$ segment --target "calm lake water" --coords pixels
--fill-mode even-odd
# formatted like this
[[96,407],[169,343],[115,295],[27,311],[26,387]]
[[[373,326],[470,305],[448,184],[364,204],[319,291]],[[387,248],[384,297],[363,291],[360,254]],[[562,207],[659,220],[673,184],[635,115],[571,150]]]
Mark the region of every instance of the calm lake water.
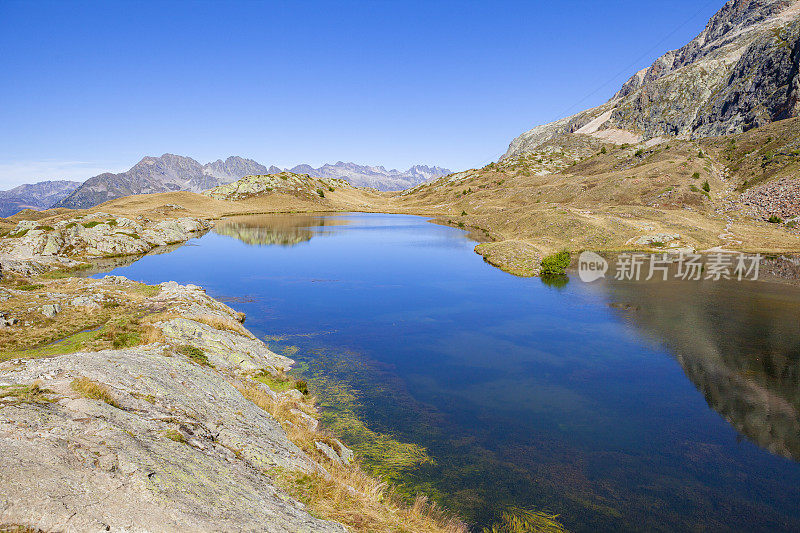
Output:
[[289,348],[307,376],[326,375],[354,394],[353,410],[372,430],[424,447],[431,460],[401,471],[404,488],[425,490],[478,526],[491,523],[505,507],[518,507],[555,512],[569,529],[578,531],[657,530],[713,530],[800,531],[800,288],[756,282],[580,282],[575,275],[566,286],[546,286],[538,278],[518,279],[484,263],[463,231],[431,224],[413,216],[349,214],[345,215],[253,217],[228,220],[211,233],[169,253],[145,257],[112,273],[152,283],[169,280],[198,284],[247,314],[247,326],[277,350]]

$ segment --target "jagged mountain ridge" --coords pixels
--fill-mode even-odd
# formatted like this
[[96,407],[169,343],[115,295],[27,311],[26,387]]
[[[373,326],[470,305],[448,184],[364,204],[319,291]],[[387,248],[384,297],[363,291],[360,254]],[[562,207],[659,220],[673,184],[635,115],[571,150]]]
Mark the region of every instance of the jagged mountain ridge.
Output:
[[28,184],[24,184],[6,191],[0,191],[0,217],[10,216],[24,209],[45,209],[62,200],[79,187],[82,183],[66,180],[54,180]]
[[661,136],[677,136],[693,139],[747,131],[774,121],[799,116],[800,76],[797,71],[800,60],[800,2],[793,0],[730,0],[712,17],[703,31],[684,47],[664,54],[650,66],[634,74],[607,103],[566,118],[529,130],[512,141],[503,159],[514,157],[533,150],[547,141],[566,134],[581,133],[619,144],[638,142]]
[[[130,195],[177,191],[200,192],[238,180],[249,175],[276,174],[284,170],[274,165],[267,167],[253,160],[235,156],[202,165],[193,158],[171,154],[165,154],[159,157],[146,156],[128,171],[120,173],[104,173],[89,179],[66,197],[54,203],[52,207],[88,208],[110,200]],[[314,168],[309,165],[298,165],[289,171],[300,174],[308,174],[314,177],[344,179],[357,186],[371,187],[382,190],[397,190],[414,186],[434,178],[450,174],[450,170],[435,166],[416,165],[406,171],[388,170],[381,166],[368,167],[351,163],[338,162]]]
[[326,164],[318,168],[314,168],[309,165],[299,165],[287,170],[294,173],[308,174],[313,177],[345,179],[352,185],[362,187],[369,187],[384,191],[395,190],[403,190],[452,173],[452,171],[438,166],[415,165],[405,171],[394,169],[388,170],[382,166],[367,166],[339,161],[335,164]]

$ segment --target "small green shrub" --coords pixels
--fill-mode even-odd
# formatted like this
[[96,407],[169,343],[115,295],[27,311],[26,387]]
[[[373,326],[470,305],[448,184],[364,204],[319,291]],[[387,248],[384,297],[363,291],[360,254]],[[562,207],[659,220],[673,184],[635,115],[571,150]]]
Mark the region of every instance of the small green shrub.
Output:
[[710,192],[710,186],[708,180],[704,181],[702,185],[702,189],[706,192]]
[[462,210],[461,216],[467,216],[467,212],[464,210]]
[[694,179],[698,179],[700,178],[700,174],[699,172],[695,172],[692,174],[692,178]]
[[294,385],[294,388],[299,391],[304,395],[308,395],[309,393],[308,385],[306,381],[302,380],[297,380]]
[[601,154],[606,154],[607,152],[607,148],[604,146],[603,146],[600,151]]
[[317,189],[317,194],[322,198],[326,197],[325,196],[324,191],[321,189]]
[[792,228],[792,229],[797,227],[797,221],[793,220],[786,223],[786,227],[788,228]]
[[183,345],[178,348],[177,351],[202,366],[212,366],[208,358],[205,354],[203,350],[197,347],[189,345]]
[[698,157],[701,158],[705,158],[705,155],[703,151],[701,149],[698,153]]
[[541,261],[540,276],[545,277],[564,275],[570,264],[571,258],[570,252],[564,251],[546,257]]
[[783,221],[781,218],[775,215],[771,215],[768,219],[768,222],[771,223],[782,223]]
[[693,192],[700,192],[700,190],[696,185],[692,184],[691,186],[690,184],[690,190]]
[[173,429],[169,429],[164,432],[164,436],[169,439],[178,443],[187,444],[187,440],[183,434],[178,431]]
[[636,157],[640,157],[645,154],[643,153],[645,152],[643,148],[641,148],[637,150],[635,154]]

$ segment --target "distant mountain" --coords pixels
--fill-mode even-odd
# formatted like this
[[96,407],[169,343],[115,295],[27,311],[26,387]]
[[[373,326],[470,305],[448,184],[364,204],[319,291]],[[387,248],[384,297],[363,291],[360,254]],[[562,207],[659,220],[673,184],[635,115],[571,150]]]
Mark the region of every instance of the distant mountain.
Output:
[[388,170],[382,166],[365,166],[352,163],[339,162],[335,164],[326,164],[318,168],[314,168],[307,164],[299,165],[287,170],[299,174],[308,174],[315,177],[344,179],[354,186],[363,187],[370,187],[380,190],[403,190],[452,173],[449,169],[436,166],[415,165],[405,171],[401,171],[394,169]]
[[[113,199],[125,196],[182,190],[198,193],[218,186],[236,181],[245,176],[254,175],[276,174],[285,170],[273,165],[268,167],[250,159],[233,156],[203,165],[191,158],[172,154],[165,154],[160,157],[145,157],[128,171],[121,173],[104,173],[89,179],[65,197],[60,197],[54,202],[40,207],[88,208]],[[296,166],[288,171],[299,174],[308,174],[314,177],[344,179],[356,186],[371,187],[381,190],[402,190],[436,178],[450,174],[450,170],[435,166],[416,165],[405,171],[388,170],[381,166],[364,166],[351,163],[340,162],[316,168],[306,164]]]
[[273,165],[268,168],[251,159],[247,159],[237,156],[231,156],[224,161],[220,159],[214,162],[206,164],[203,171],[206,175],[211,176],[219,180],[220,184],[230,183],[248,175],[276,174],[283,170]]
[[189,157],[167,154],[160,157],[145,157],[127,172],[115,174],[106,173],[90,178],[66,198],[57,203],[52,207],[88,208],[112,199],[130,195],[177,191],[200,192],[227,183],[235,181],[246,175],[267,173],[269,169],[253,160],[236,157],[230,157],[224,161],[220,160],[204,165]]
[[0,217],[10,216],[21,210],[29,208],[38,210],[45,209],[62,200],[80,186],[80,182],[61,180],[59,181],[44,181],[33,184],[25,184],[6,191],[0,191]]
[[550,141],[573,133],[584,134],[612,143],[635,143],[661,136],[675,136],[692,139],[739,133],[800,114],[800,2],[793,0],[730,0],[712,17],[703,31],[682,48],[665,53],[650,66],[634,74],[607,103],[526,132],[512,141],[503,159],[513,158],[532,151]]

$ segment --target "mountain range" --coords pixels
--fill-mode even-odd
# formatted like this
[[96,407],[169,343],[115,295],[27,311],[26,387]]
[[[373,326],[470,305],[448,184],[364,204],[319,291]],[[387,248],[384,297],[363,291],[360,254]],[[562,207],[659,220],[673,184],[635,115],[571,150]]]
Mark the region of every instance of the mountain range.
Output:
[[[273,165],[268,167],[250,159],[234,156],[203,165],[189,157],[170,154],[165,154],[159,157],[146,156],[129,170],[121,173],[104,173],[90,178],[78,186],[65,197],[59,199],[52,206],[78,209],[91,207],[112,199],[131,195],[175,191],[199,192],[252,175],[274,174],[285,170]],[[388,170],[381,166],[366,166],[341,162],[334,164],[327,164],[317,168],[304,164],[287,170],[297,173],[306,174],[316,177],[344,179],[357,186],[370,187],[381,190],[402,190],[451,173],[448,169],[436,166],[415,165],[406,171]]]
[[34,209],[39,210],[48,208],[64,199],[82,184],[78,182],[61,180],[62,181],[44,181],[34,184],[25,184],[6,191],[0,191],[0,218],[12,215],[23,209]]

